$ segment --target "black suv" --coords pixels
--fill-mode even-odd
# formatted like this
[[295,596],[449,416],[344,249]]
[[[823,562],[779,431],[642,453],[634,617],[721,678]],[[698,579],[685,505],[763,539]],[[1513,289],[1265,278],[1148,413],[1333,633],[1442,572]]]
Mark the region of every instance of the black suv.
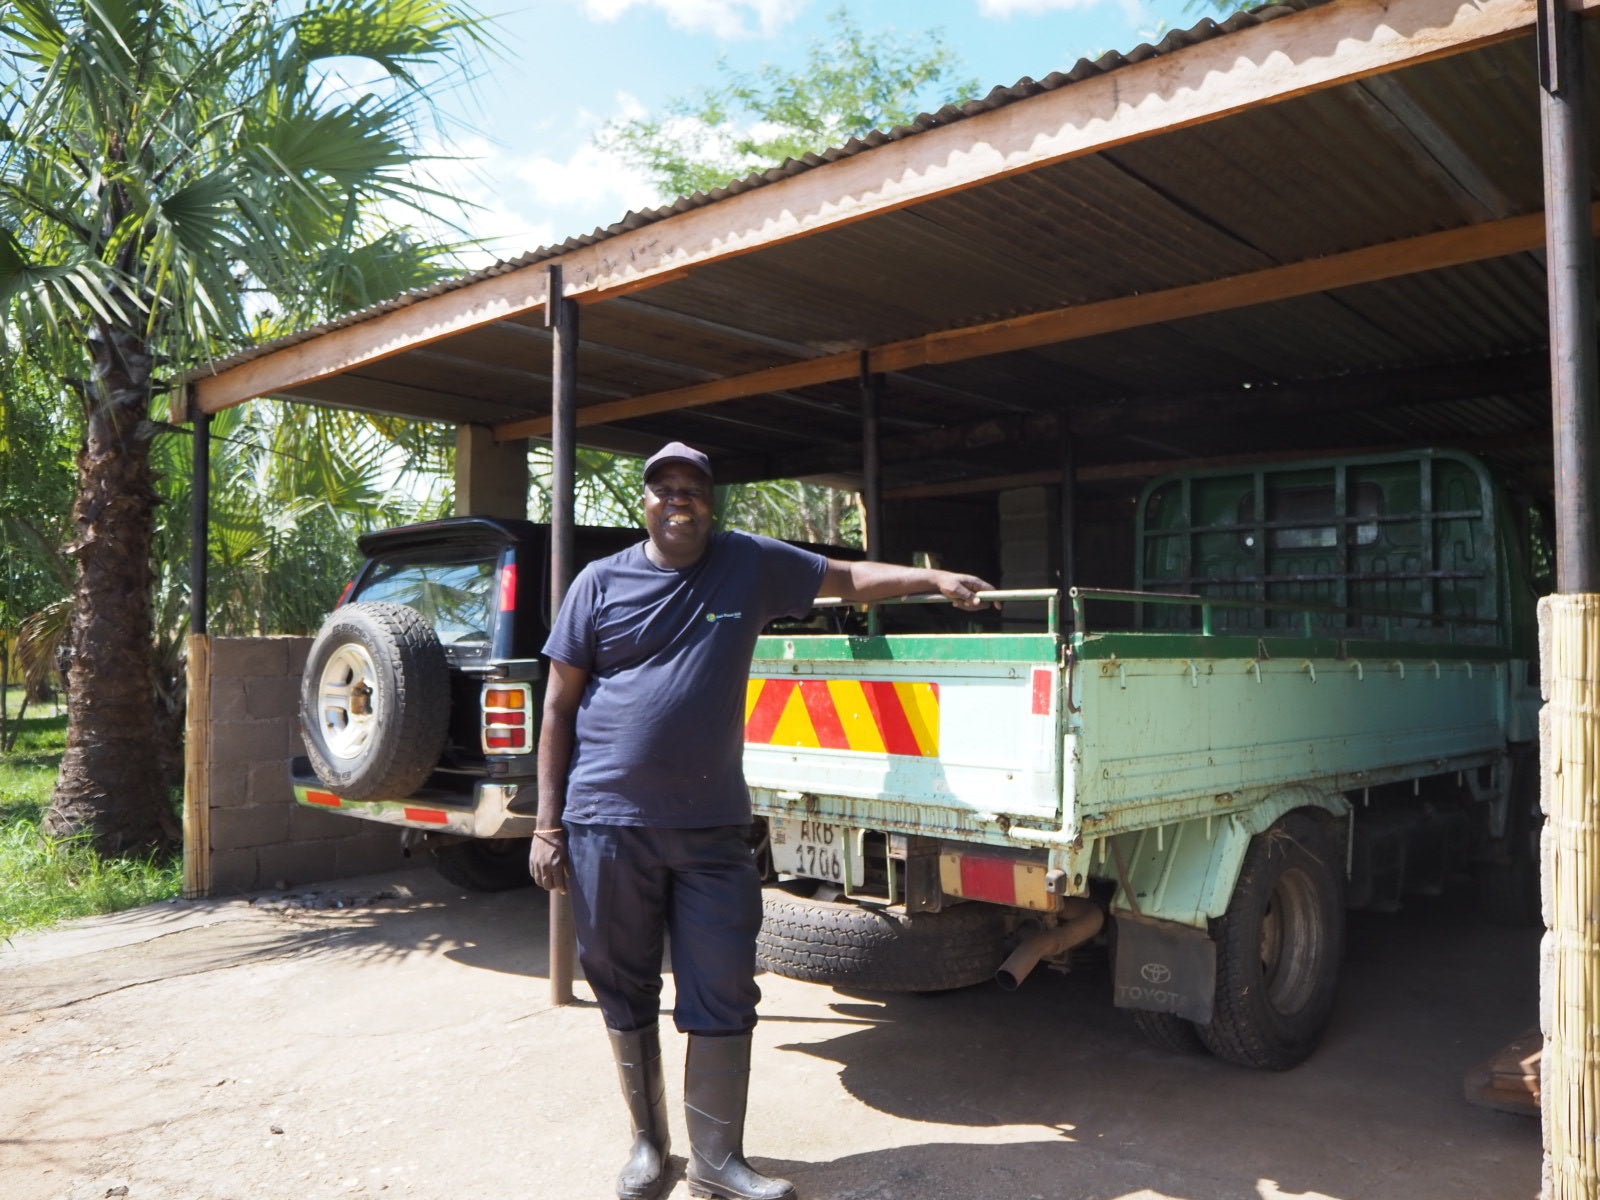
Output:
[[[439,872],[456,884],[479,891],[528,885],[527,840],[535,826],[537,741],[545,667],[539,655],[549,625],[548,526],[509,518],[459,517],[367,534],[358,543],[367,560],[312,644],[302,680],[300,720],[306,755],[291,759],[291,780],[298,804],[402,827],[408,839],[424,835]],[[638,529],[578,527],[574,547],[580,565],[639,543],[645,535]],[[859,550],[797,543],[835,558],[860,558]],[[850,622],[847,611],[827,620]]]
[[[358,541],[367,561],[313,642],[302,681],[300,723],[307,754],[291,761],[292,784],[299,804],[425,832],[440,872],[461,886],[490,891],[528,883],[525,840],[534,826],[536,748],[544,666],[538,655],[548,630],[548,526],[515,519],[459,517],[372,533]],[[643,539],[640,530],[582,527],[575,534],[579,564],[613,553]]]

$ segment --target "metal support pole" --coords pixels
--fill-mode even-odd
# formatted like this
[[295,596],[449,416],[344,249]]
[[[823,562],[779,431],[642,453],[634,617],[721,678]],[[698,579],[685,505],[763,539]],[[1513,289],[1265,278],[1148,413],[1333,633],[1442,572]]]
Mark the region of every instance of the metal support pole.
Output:
[[1538,0],[1538,56],[1540,69],[1554,449],[1558,592],[1600,593],[1600,501],[1596,449],[1600,426],[1594,294],[1595,281],[1594,244],[1589,215],[1591,197],[1589,141],[1585,116],[1582,22],[1561,0]]
[[[882,561],[883,554],[881,452],[881,426],[880,417],[882,376],[871,373],[869,352],[864,350],[860,353],[860,382],[862,413],[862,427],[864,535],[866,558],[872,561]],[[881,611],[875,607],[868,611],[867,632],[871,637],[881,633]]]
[[208,561],[210,470],[210,429],[211,415],[196,410],[191,396],[188,403],[193,426],[193,472],[191,502],[190,613],[190,634],[203,635],[208,632]]
[[1064,413],[1061,419],[1060,446],[1061,475],[1059,516],[1060,524],[1060,550],[1061,556],[1059,588],[1064,599],[1076,582],[1076,515],[1075,444]]
[[871,373],[868,351],[862,351],[860,358],[860,382],[862,413],[863,499],[865,514],[865,548],[868,559],[880,562],[883,554],[882,521],[881,435],[880,418],[882,376]]
[[[564,297],[560,264],[549,267],[546,321],[553,329],[551,456],[552,460],[550,542],[550,610],[552,621],[560,608],[575,573],[575,542],[574,525],[576,458],[576,364],[578,337],[578,305]],[[549,897],[549,974],[551,1003],[558,1006],[572,1003],[575,953],[575,938],[570,900],[566,895],[552,892]]]

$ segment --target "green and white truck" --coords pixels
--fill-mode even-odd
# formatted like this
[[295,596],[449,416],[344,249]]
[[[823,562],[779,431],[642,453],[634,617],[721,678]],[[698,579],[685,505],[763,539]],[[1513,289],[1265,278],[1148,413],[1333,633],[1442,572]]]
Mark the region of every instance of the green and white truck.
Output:
[[[809,633],[867,627],[857,613],[761,638],[748,690],[746,772],[758,821],[752,832],[770,877],[759,955],[771,971],[864,989],[937,991],[993,978],[1014,987],[1041,961],[1063,966],[1087,942],[1112,947],[1113,996],[1157,1042],[1268,1069],[1295,1065],[1314,1049],[1334,1003],[1346,905],[1386,908],[1473,869],[1492,910],[1513,917],[1537,910],[1535,577],[1544,557],[1528,503],[1514,503],[1474,458],[1443,451],[1187,471],[1146,487],[1133,520],[1134,565],[1102,576],[1132,588],[1001,592],[1005,610],[977,632]],[[367,535],[363,570],[314,643],[304,678],[301,721],[308,754],[288,764],[299,804],[393,826],[463,886],[489,889],[525,885],[542,680],[544,527],[470,516]],[[637,530],[580,530],[582,559],[637,540]],[[937,628],[938,613],[922,608],[901,615]]]
[[941,990],[992,977],[1015,987],[1039,961],[1068,965],[1074,948],[1092,941],[1112,947],[1113,997],[1157,1043],[1271,1070],[1295,1066],[1315,1049],[1335,1002],[1346,906],[1385,908],[1474,870],[1486,900],[1505,917],[1536,909],[1537,669],[1534,572],[1541,544],[1528,516],[1471,456],[1439,451],[1187,471],[1151,482],[1138,500],[1133,588],[997,593],[1011,618],[1033,606],[1039,628],[1000,632],[766,636],[759,643],[747,701],[746,770],[771,872],[759,955],[765,968],[793,977],[878,990]]

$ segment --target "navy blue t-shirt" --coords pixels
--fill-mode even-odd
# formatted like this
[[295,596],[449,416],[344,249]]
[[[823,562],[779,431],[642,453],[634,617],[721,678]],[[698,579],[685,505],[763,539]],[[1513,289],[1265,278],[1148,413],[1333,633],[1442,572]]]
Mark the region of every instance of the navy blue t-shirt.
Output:
[[543,649],[548,657],[590,671],[576,719],[576,736],[563,819],[571,823],[696,828],[749,822],[751,813],[742,771],[743,731],[747,680],[756,639],[767,622],[781,615],[802,616],[819,592],[828,561],[821,556],[766,537],[729,531],[714,533],[704,557],[685,570],[657,567],[646,554],[644,542],[586,566],[574,581]]

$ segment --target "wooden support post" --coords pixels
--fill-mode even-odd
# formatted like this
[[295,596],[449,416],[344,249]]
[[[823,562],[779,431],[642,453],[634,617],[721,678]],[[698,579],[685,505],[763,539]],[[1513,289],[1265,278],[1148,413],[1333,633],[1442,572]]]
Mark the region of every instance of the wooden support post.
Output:
[[487,426],[465,424],[457,427],[455,465],[455,515],[480,515],[526,519],[529,486],[528,441],[521,438],[498,442]]
[[[547,322],[553,326],[552,350],[553,354],[551,444],[552,465],[550,543],[550,612],[552,621],[560,608],[575,573],[576,363],[578,336],[578,305],[563,296],[561,266],[553,265],[549,271]],[[549,974],[551,1003],[558,1006],[572,1003],[575,954],[575,938],[570,899],[564,894],[552,892],[549,897]]]
[[210,896],[212,884],[210,832],[211,686],[210,640],[208,634],[208,568],[211,416],[198,410],[191,384],[186,401],[194,433],[191,495],[190,624],[186,658],[185,765],[183,812],[183,897],[192,899]]
[[183,869],[182,893],[185,899],[204,898],[212,893],[212,868],[210,830],[211,694],[211,642],[208,634],[196,633],[189,636],[187,644],[185,767],[183,816]]

